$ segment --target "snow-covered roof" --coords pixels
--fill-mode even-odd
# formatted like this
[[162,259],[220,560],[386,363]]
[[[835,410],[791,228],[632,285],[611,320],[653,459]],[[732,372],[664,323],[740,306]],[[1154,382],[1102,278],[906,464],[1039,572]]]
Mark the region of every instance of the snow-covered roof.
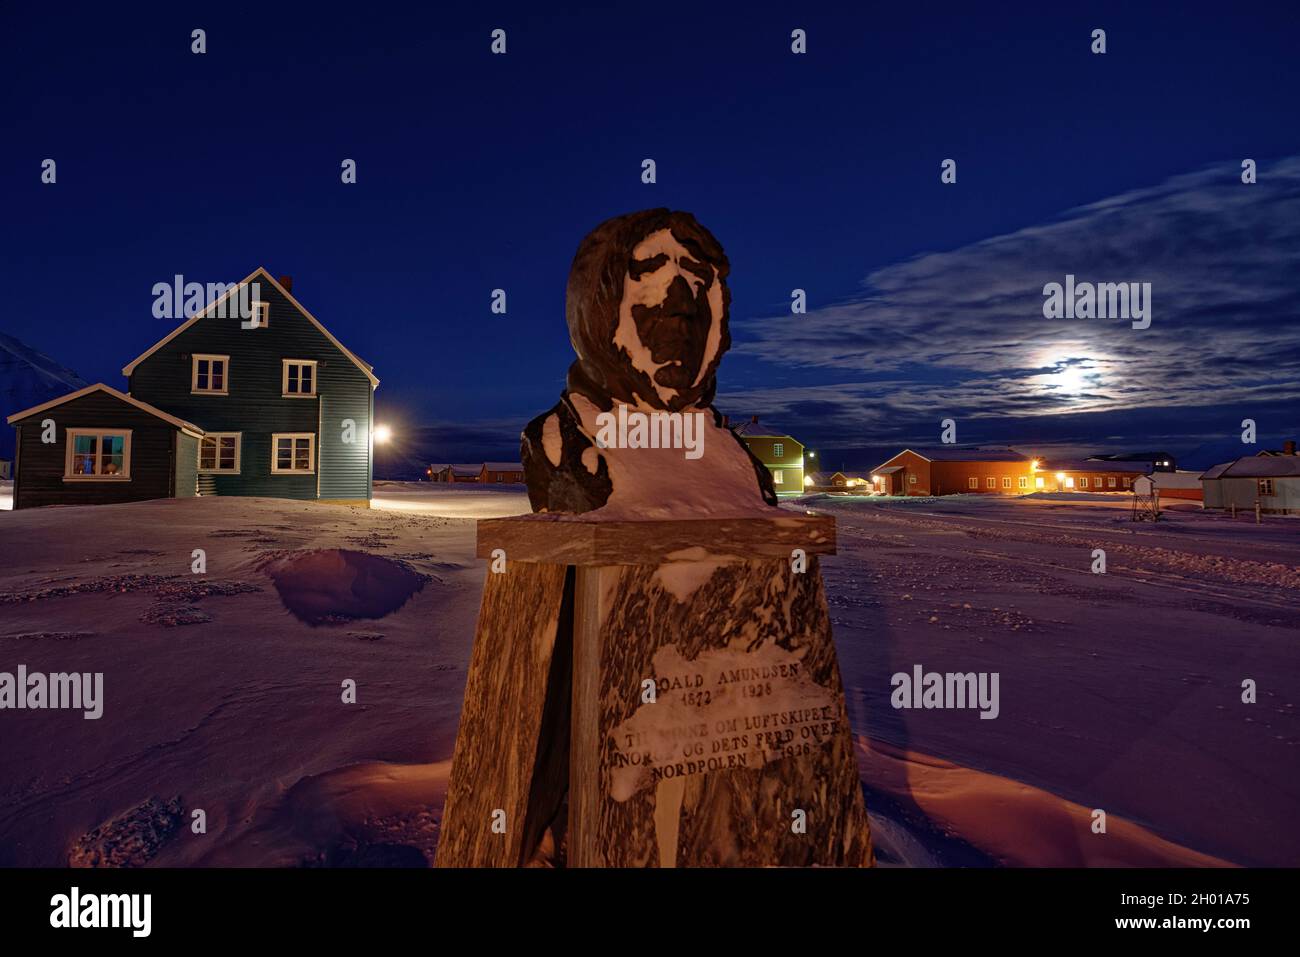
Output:
[[11,424],[94,392],[103,392],[158,418],[198,438],[202,438],[205,434],[203,429],[198,426],[174,416],[152,405],[102,383],[97,383],[9,416],[6,421]]
[[481,464],[465,463],[453,464],[448,467],[456,474],[478,474],[482,469]]
[[1061,471],[1066,472],[1074,471],[1085,472],[1116,472],[1138,474],[1150,473],[1152,467],[1151,463],[1142,461],[1129,461],[1098,459],[1089,460],[1075,461],[1065,460],[1040,463],[1040,471],[1049,472]]
[[517,462],[485,462],[484,467],[490,471],[514,471],[519,472],[523,471],[523,467],[521,463]]
[[1231,462],[1217,465],[1203,474],[1201,479],[1300,477],[1300,456],[1256,456],[1243,457]]
[[1029,457],[1008,448],[961,448],[942,446],[940,447],[910,447],[903,451],[910,451],[933,462],[1029,462]]
[[794,438],[789,432],[778,426],[767,423],[761,423],[750,420],[730,426],[737,436],[757,437]]

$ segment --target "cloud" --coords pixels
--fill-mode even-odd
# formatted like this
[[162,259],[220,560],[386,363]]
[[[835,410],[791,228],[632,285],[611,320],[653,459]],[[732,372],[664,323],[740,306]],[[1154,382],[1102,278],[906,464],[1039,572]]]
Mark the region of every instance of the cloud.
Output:
[[[1157,408],[1238,407],[1300,401],[1300,156],[1261,167],[1257,185],[1241,184],[1237,164],[1227,163],[1071,210],[1056,220],[947,252],[926,254],[870,273],[861,295],[793,319],[787,315],[736,322],[737,351],[795,371],[792,378],[813,384],[727,392],[719,404],[782,419],[792,430],[800,420],[815,431],[878,434],[908,420],[937,424],[939,418],[1041,417]],[[1078,281],[1151,283],[1152,322],[1144,331],[1121,319],[1045,319],[1042,312],[1044,283],[1062,282],[1068,273]]]

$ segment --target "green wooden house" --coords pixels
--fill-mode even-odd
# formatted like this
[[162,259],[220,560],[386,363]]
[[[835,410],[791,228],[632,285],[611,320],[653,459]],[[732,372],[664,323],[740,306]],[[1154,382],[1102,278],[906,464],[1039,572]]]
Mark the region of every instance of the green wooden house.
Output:
[[[9,418],[19,429],[20,452],[16,466],[14,508],[57,503],[82,504],[198,494],[260,496],[368,505],[372,492],[374,390],[379,382],[372,369],[341,344],[292,294],[289,279],[277,280],[261,267],[127,365],[128,395],[101,385],[91,388],[117,396],[121,422],[114,422],[111,409],[99,409],[88,423],[74,394]],[[114,475],[73,474],[66,439],[92,427],[98,456],[111,458]],[[129,425],[127,408],[184,424],[166,452],[160,444],[143,445],[134,438],[137,425]],[[55,415],[56,442],[32,440],[37,428],[62,404]],[[56,474],[61,487],[57,494],[35,487]]]

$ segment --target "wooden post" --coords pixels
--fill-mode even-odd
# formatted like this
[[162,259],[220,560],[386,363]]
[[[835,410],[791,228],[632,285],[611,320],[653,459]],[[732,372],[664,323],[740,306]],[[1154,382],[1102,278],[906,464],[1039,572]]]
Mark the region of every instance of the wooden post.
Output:
[[[580,867],[871,865],[870,837],[817,557],[834,552],[834,520],[779,511],[771,517],[606,523],[579,515],[538,515],[479,522],[479,556],[504,549],[508,571],[488,576],[436,861],[439,866],[519,866],[533,860],[546,834],[563,836],[563,850],[550,860]],[[557,768],[567,772],[567,795],[556,793]],[[505,833],[491,830],[495,811],[504,811]]]

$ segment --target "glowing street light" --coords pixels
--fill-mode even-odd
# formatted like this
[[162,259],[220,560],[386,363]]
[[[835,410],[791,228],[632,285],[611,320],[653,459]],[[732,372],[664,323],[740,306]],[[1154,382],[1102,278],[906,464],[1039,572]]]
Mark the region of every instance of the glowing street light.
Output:
[[374,441],[378,444],[382,444],[388,442],[392,436],[392,432],[389,426],[385,425],[377,425],[374,430]]

